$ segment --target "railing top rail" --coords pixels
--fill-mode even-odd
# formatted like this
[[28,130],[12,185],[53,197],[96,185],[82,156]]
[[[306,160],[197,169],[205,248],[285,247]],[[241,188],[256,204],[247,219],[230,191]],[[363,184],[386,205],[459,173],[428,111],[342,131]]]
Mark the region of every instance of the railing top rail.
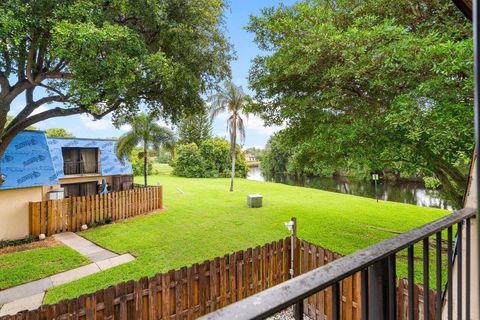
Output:
[[464,220],[475,216],[476,209],[466,208],[457,211],[451,214],[382,242],[376,244],[334,261],[322,267],[318,268],[273,287],[209,314],[201,318],[205,320],[222,319],[261,319],[274,314],[306,298],[359,271],[363,270],[373,264],[426,238]]

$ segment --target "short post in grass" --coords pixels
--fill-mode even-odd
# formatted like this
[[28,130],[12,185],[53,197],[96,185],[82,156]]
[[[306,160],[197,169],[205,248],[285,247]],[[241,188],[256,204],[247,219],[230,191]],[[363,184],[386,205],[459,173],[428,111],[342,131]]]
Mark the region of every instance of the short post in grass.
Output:
[[372,174],[372,179],[374,180],[375,188],[375,196],[377,203],[378,201],[378,196],[377,183],[379,178],[378,174]]

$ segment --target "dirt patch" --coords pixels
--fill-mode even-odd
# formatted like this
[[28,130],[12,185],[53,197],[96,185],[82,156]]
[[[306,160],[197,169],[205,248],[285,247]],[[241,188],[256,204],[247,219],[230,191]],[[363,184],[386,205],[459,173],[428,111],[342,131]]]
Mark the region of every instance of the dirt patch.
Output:
[[53,247],[62,245],[62,243],[58,241],[51,237],[49,237],[42,241],[36,241],[31,243],[14,246],[7,246],[9,247],[0,248],[0,256],[3,255],[12,253],[25,251],[40,248]]

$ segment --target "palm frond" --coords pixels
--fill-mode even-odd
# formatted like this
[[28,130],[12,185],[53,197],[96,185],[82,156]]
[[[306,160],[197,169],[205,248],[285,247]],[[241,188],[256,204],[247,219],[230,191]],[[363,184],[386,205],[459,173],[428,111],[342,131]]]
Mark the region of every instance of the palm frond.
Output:
[[126,160],[134,148],[140,143],[141,139],[138,135],[137,136],[133,130],[122,135],[117,142],[116,147],[116,154],[121,163],[124,164]]
[[240,141],[242,144],[245,140],[245,128],[243,119],[239,116],[237,116],[237,129],[240,134]]
[[150,140],[150,144],[156,149],[158,149],[163,146],[172,146],[174,145],[176,141],[176,137],[173,131],[166,127],[161,126],[156,123],[151,123],[150,126],[149,130]]

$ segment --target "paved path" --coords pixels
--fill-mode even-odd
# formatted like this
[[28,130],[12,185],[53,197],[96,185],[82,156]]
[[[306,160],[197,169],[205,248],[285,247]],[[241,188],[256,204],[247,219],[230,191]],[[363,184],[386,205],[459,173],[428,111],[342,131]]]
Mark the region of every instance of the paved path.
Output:
[[92,261],[93,263],[60,273],[38,280],[0,291],[0,306],[3,305],[0,310],[0,316],[16,313],[20,311],[36,309],[41,305],[46,291],[51,288],[76,280],[101,271],[132,261],[136,258],[129,254],[119,255],[103,248],[71,232],[58,234],[53,236],[56,240],[60,241],[78,252]]

